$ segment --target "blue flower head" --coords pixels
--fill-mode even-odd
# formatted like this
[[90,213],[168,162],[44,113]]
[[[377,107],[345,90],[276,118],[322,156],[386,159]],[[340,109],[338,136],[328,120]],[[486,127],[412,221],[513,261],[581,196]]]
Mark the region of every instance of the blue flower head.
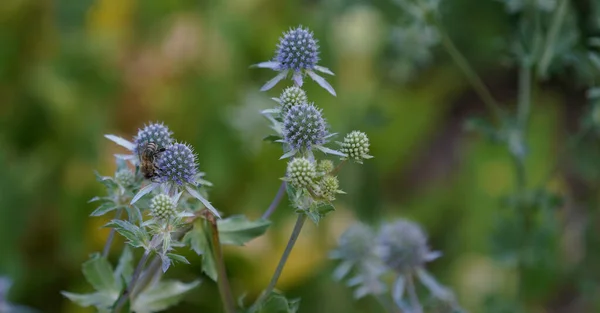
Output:
[[316,108],[313,104],[305,104],[307,103],[291,107],[284,116],[283,131],[284,141],[294,150],[310,150],[314,146],[320,146],[324,144],[328,136],[327,125],[322,115],[321,110]]
[[196,185],[197,165],[196,156],[188,144],[176,143],[167,147],[158,160],[158,167],[160,171],[159,179],[163,182],[173,182],[180,186],[187,183]]
[[330,70],[324,67],[317,65],[319,52],[318,41],[314,38],[314,34],[309,29],[299,26],[283,34],[277,47],[275,58],[271,61],[259,63],[255,66],[262,68],[268,68],[280,72],[277,76],[265,84],[261,89],[261,91],[269,90],[291,73],[293,80],[297,86],[301,87],[303,84],[303,76],[307,74],[322,87],[335,96],[336,94],[332,86],[322,77],[315,73],[315,70],[331,75],[335,75]]
[[172,136],[172,132],[168,128],[168,127],[161,123],[152,123],[147,125],[142,129],[138,130],[138,134],[134,138],[134,153],[137,154],[140,149],[143,149],[144,145],[150,142],[154,143],[160,148],[165,148],[170,145],[173,141]]

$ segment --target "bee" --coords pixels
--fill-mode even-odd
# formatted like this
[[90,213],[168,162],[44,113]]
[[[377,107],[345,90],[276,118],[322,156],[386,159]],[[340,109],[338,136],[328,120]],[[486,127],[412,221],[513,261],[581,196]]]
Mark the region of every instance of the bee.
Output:
[[138,150],[138,155],[140,163],[140,170],[146,179],[151,179],[157,176],[158,168],[156,164],[156,157],[167,149],[163,148],[159,148],[157,144],[153,142],[146,142],[142,148]]

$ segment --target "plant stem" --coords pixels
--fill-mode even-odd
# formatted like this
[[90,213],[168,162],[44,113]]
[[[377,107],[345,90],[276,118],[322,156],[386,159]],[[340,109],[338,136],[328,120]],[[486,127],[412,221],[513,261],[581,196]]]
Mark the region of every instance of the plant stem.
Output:
[[334,176],[340,171],[343,166],[347,161],[348,160],[344,160],[340,162],[329,174],[333,176]]
[[217,222],[214,216],[210,215],[208,219],[212,232],[212,246],[213,250],[218,273],[217,282],[226,313],[236,313],[235,302],[232,294],[227,276],[225,265],[220,242],[218,229]]
[[115,313],[119,313],[129,298],[142,271],[146,263],[150,253],[150,251],[146,250],[143,255],[135,269],[129,284],[121,294],[117,300],[112,312]]
[[390,300],[384,297],[383,295],[379,294],[375,296],[375,297],[380,304],[385,310],[386,312],[391,313],[398,313],[398,311],[390,301]]
[[[103,249],[102,255],[104,258],[108,257],[112,243],[114,239],[115,233],[115,228],[111,228],[109,235]],[[121,214],[123,209],[118,209],[115,215],[115,219],[120,219]]]
[[554,51],[553,46],[560,30],[562,26],[566,13],[568,5],[569,0],[561,0],[557,7],[552,18],[551,25],[546,37],[544,50],[539,62],[538,71],[538,75],[541,77],[545,77],[547,73],[547,70],[554,55]]
[[409,299],[412,311],[412,313],[422,313],[423,311],[422,307],[417,296],[412,273],[407,273],[406,278],[407,291],[409,295]]
[[261,218],[264,219],[269,219],[269,218],[278,206],[280,203],[285,193],[286,189],[286,181],[282,182],[275,197],[272,201],[269,207],[264,213]]
[[442,44],[448,53],[452,58],[456,64],[461,70],[475,91],[477,93],[488,109],[497,123],[499,124],[502,122],[503,112],[489,90],[483,82],[481,78],[471,66],[466,58],[458,49],[452,40],[443,28],[440,22],[436,20],[435,24],[437,29],[440,33]]
[[306,219],[306,214],[299,214],[295,225],[292,233],[282,256],[268,286],[265,290],[255,302],[250,309],[249,312],[255,312],[271,293],[275,287],[286,263],[289,256],[298,238],[303,226]]

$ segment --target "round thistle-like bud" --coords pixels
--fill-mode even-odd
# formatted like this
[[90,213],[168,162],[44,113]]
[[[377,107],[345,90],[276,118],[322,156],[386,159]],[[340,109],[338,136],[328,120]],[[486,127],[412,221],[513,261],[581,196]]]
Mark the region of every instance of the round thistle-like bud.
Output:
[[115,175],[115,181],[120,185],[125,187],[133,185],[135,181],[135,177],[133,172],[131,170],[127,169],[124,169],[117,171]]
[[336,193],[338,193],[339,183],[337,177],[329,175],[325,175],[320,182],[319,187],[322,197],[330,201],[336,200],[335,199]]
[[366,259],[374,254],[374,249],[375,235],[370,227],[361,223],[356,223],[349,227],[340,237],[338,241],[338,248],[332,253],[334,258],[336,258],[354,262],[358,262]]
[[158,160],[159,175],[161,182],[174,182],[180,185],[187,183],[195,184],[195,180],[197,172],[196,156],[189,145],[181,143],[176,143],[167,147]]
[[284,117],[283,130],[284,140],[295,150],[305,149],[310,150],[313,145],[321,145],[325,143],[325,138],[327,135],[327,126],[320,110],[316,108],[313,104],[302,104],[300,105],[291,107]]
[[332,172],[334,169],[334,165],[333,161],[326,159],[320,161],[317,166],[317,172],[326,174]]
[[346,154],[349,159],[352,159],[358,162],[362,162],[362,160],[368,158],[372,157],[368,155],[369,151],[369,140],[366,134],[362,132],[358,131],[353,131],[346,135],[342,144],[341,152]]
[[158,148],[165,148],[170,145],[173,141],[172,136],[172,132],[168,128],[168,127],[161,123],[152,123],[148,125],[145,125],[143,129],[138,130],[138,134],[134,137],[135,149],[134,153],[138,153],[139,149],[144,149],[145,145],[151,142],[156,144]]
[[390,224],[384,225],[381,229],[377,239],[378,247],[378,251],[383,262],[389,267],[399,272],[403,272],[414,268],[434,259],[438,256],[437,253],[431,252],[427,244],[427,237],[419,225],[413,222],[405,220],[399,220]]
[[159,194],[152,198],[150,205],[150,209],[151,215],[157,219],[162,220],[168,220],[176,215],[176,209],[174,204],[172,200],[168,195],[164,194]]
[[306,158],[301,157],[291,160],[288,164],[287,173],[290,181],[294,186],[299,188],[311,186],[313,182],[316,175],[316,170],[314,164]]
[[298,28],[291,29],[281,37],[277,49],[276,61],[280,63],[280,70],[293,70],[298,72],[304,69],[312,70],[318,61],[319,47],[315,38],[312,32],[299,26]]
[[280,96],[281,111],[283,116],[288,112],[291,107],[306,103],[309,101],[304,90],[296,86],[292,86],[285,89]]

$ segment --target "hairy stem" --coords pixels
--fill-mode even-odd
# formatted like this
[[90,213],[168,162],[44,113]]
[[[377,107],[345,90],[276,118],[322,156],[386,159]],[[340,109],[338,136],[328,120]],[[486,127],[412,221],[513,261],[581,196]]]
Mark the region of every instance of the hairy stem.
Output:
[[147,249],[144,253],[133,273],[132,277],[128,285],[118,298],[112,312],[115,313],[119,313],[128,300],[143,269],[148,259],[150,253]]
[[[104,258],[108,257],[112,243],[114,239],[115,233],[116,232],[115,228],[111,228],[109,235],[103,249],[102,255]],[[123,209],[118,209],[115,215],[115,219],[120,219]]]
[[440,34],[442,43],[443,46],[456,64],[461,70],[475,91],[479,96],[498,124],[502,121],[503,113],[500,107],[480,77],[471,66],[465,56],[460,52],[439,21],[436,21],[435,25]]
[[217,281],[218,286],[221,296],[224,307],[226,313],[236,313],[235,302],[232,294],[227,276],[225,265],[220,242],[218,229],[217,222],[214,216],[210,215],[208,219],[212,232],[212,246],[213,250],[218,274]]
[[275,197],[272,201],[269,207],[264,213],[261,218],[263,219],[267,219],[271,216],[282,200],[286,190],[286,181],[282,182]]
[[271,293],[274,289],[282,272],[284,267],[291,252],[298,238],[303,226],[306,219],[306,214],[299,214],[295,225],[292,233],[282,256],[268,286],[265,290],[251,307],[250,312],[255,312]]
[[410,273],[406,275],[406,284],[407,290],[409,297],[410,304],[412,311],[412,313],[423,313],[423,310],[417,295],[412,273]]

